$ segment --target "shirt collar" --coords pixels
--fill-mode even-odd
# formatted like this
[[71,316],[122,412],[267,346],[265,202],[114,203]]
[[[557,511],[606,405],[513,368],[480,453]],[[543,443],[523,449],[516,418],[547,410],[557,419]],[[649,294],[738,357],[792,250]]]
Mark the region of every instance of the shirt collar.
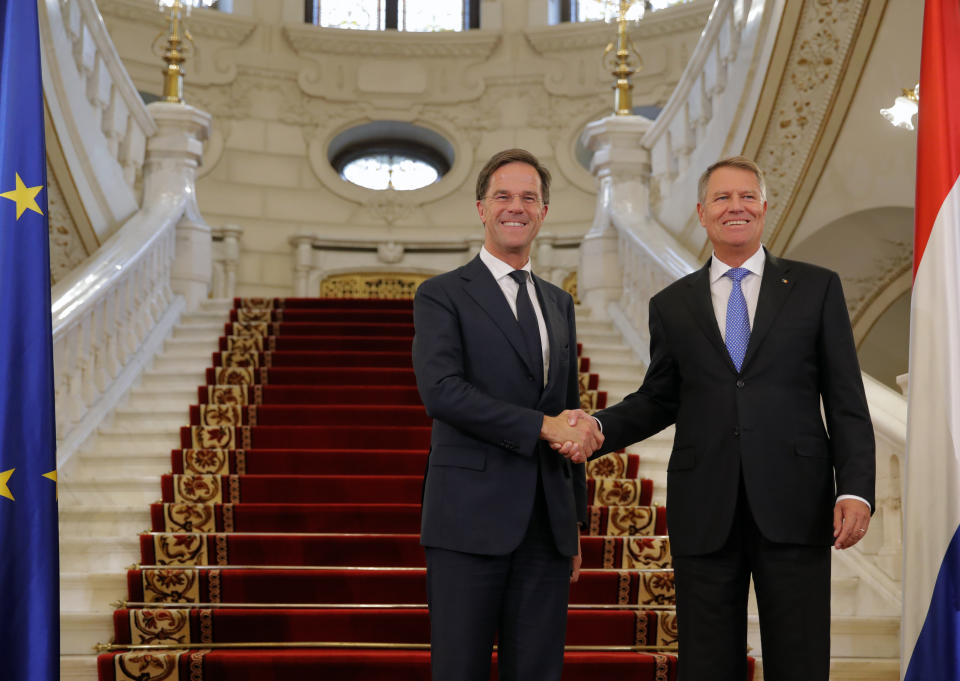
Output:
[[[757,251],[740,266],[747,269],[752,273],[762,277],[766,258],[766,253],[761,245]],[[710,280],[712,284],[717,281],[732,267],[720,260],[714,251],[712,255],[710,270]]]
[[[497,281],[513,272],[515,268],[495,256],[488,251],[485,246],[481,246],[479,256],[481,260],[487,267]],[[529,257],[526,263],[521,269],[531,273],[532,278],[532,269]]]

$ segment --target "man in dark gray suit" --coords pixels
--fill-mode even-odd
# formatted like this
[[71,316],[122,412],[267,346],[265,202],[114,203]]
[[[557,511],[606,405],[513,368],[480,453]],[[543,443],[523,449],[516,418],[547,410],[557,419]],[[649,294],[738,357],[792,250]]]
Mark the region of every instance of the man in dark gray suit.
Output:
[[[679,673],[681,681],[742,681],[746,674],[746,617],[749,580],[754,579],[760,618],[765,681],[827,681],[829,670],[831,544],[840,550],[853,545],[866,533],[874,503],[874,438],[851,328],[838,275],[820,267],[774,257],[761,246],[767,204],[762,171],[749,159],[737,157],[716,162],[700,178],[697,212],[715,251],[701,269],[670,285],[650,300],[650,363],[642,386],[620,403],[595,414],[606,438],[600,453],[616,450],[676,424],[674,446],[668,463],[667,514],[676,585],[679,634]],[[579,411],[570,421],[591,420]]]
[[602,439],[585,422],[573,429],[559,413],[579,406],[578,365],[573,302],[569,294],[531,273],[529,253],[548,209],[550,174],[531,153],[513,148],[492,156],[477,178],[476,206],[486,234],[480,255],[464,266],[426,281],[419,288],[414,301],[415,332],[413,359],[419,392],[434,425],[423,499],[421,542],[426,550],[428,603],[430,608],[432,673],[434,681],[489,681],[492,646],[497,638],[499,678],[505,680],[558,681],[562,667],[569,585],[579,572],[579,530],[586,513],[584,467],[550,449],[545,440],[576,442],[575,450],[592,451]]

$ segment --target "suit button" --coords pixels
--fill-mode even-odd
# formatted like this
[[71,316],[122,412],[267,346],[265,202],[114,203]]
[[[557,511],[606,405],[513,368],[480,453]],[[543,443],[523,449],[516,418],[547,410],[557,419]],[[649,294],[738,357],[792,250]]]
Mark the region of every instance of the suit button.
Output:
[[739,428],[735,428],[733,431],[734,438],[735,437],[739,437],[740,435],[740,430]]
[[532,381],[531,382],[534,380],[534,376],[532,375],[528,375],[528,381]]
[[743,388],[745,384],[743,380],[742,379],[738,379],[736,384],[737,388]]

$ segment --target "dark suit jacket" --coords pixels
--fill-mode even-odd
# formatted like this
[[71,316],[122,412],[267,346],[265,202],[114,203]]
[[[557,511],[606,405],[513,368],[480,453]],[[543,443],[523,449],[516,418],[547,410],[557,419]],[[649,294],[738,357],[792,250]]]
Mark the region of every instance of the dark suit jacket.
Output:
[[524,537],[535,499],[538,464],[542,473],[543,487],[557,548],[563,555],[577,554],[577,522],[586,520],[584,465],[573,465],[539,440],[543,413],[554,415],[565,409],[579,406],[578,369],[573,302],[569,294],[539,278],[533,277],[549,335],[550,363],[547,386],[536,385],[520,327],[491,272],[478,257],[465,266],[423,282],[414,299],[415,335],[412,354],[419,392],[429,415],[434,419],[422,511],[421,544],[477,554],[503,555],[515,549]]
[[[742,473],[746,494],[757,525],[767,540],[816,546],[833,543],[832,514],[837,494],[857,494],[874,506],[874,437],[841,284],[836,273],[808,264],[776,258],[767,253],[753,328],[741,372],[736,371],[721,337],[711,300],[708,264],[666,288],[651,299],[649,317],[651,361],[641,388],[618,404],[598,413],[606,439],[602,452],[616,450],[676,423],[676,435],[668,466],[667,510],[672,552],[676,555],[699,555],[719,549],[730,532]],[[821,418],[821,397],[826,423]]]

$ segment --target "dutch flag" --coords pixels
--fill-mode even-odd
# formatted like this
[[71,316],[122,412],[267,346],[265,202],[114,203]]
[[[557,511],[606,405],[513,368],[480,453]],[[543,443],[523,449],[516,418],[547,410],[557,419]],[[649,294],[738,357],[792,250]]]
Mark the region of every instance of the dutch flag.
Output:
[[918,137],[915,241],[910,343],[909,394],[904,515],[904,560],[901,677],[908,681],[960,680],[960,0],[925,0]]

